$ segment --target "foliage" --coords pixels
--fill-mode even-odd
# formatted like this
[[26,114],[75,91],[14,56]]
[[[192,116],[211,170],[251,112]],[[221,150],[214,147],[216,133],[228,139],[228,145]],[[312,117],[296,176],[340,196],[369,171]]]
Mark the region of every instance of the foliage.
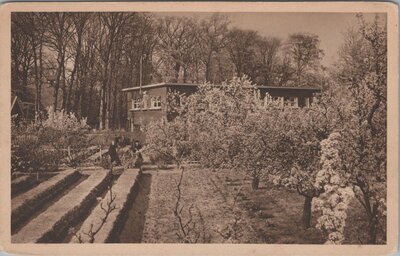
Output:
[[12,125],[11,165],[11,172],[22,171],[28,172],[37,171],[42,168],[47,169],[52,168],[59,160],[60,156],[54,152],[52,147],[47,145],[46,142],[54,138],[54,133],[39,128],[33,124],[23,124],[21,123],[17,125],[13,119]]
[[[353,195],[363,204],[367,214],[369,225],[369,243],[383,243],[386,238],[386,111],[387,65],[386,26],[379,21],[379,16],[370,24],[359,15],[360,24],[358,28],[349,32],[339,53],[339,60],[331,74],[331,79],[322,94],[316,97],[311,107],[302,109],[282,108],[272,101],[264,100],[251,82],[245,78],[235,78],[219,86],[204,84],[200,86],[198,92],[189,96],[173,95],[170,100],[180,102],[170,107],[175,117],[151,126],[147,134],[149,141],[148,149],[154,157],[180,163],[185,159],[196,160],[206,167],[213,169],[229,168],[235,170],[242,169],[255,180],[261,177],[274,179],[274,184],[283,185],[297,192],[304,197],[303,223],[307,229],[311,225],[311,205],[314,200],[314,209],[322,212],[317,227],[326,232],[329,243],[343,243],[347,204]],[[319,48],[319,39],[313,35],[296,34],[291,36],[284,56],[279,56],[287,67],[279,67],[279,61],[275,62],[278,70],[300,85],[313,81],[310,77],[316,74],[326,78],[321,72],[320,60],[323,53]],[[239,62],[233,63],[238,73],[247,73],[241,69],[252,66],[241,63],[257,59],[258,52],[253,45],[234,42],[230,48],[229,57]],[[253,32],[234,29],[227,36],[228,41],[236,38],[258,38]]]
[[[242,128],[240,131],[238,124],[242,123],[246,119],[255,103],[254,92],[254,86],[248,80],[244,79],[234,78],[228,83],[223,83],[222,86],[214,86],[206,84],[200,88],[198,93],[188,97],[186,106],[187,110],[185,117],[190,126],[191,143],[196,150],[193,153],[195,158],[203,164],[207,166],[220,167],[234,167],[235,163],[233,157],[238,155],[238,150],[241,148],[237,146],[243,138],[241,136]],[[201,136],[194,136],[196,134]]]
[[58,134],[59,137],[57,141],[53,141],[52,143],[56,143],[59,147],[67,148],[65,147],[78,148],[85,146],[87,142],[86,139],[86,135],[89,130],[89,126],[87,124],[87,118],[78,119],[73,112],[67,114],[64,110],[58,111],[54,111],[53,107],[49,107],[47,111],[47,118],[40,123],[44,129],[51,130]]
[[204,84],[200,86],[198,92],[189,96],[172,95],[172,103],[177,97],[182,104],[169,104],[169,112],[178,116],[171,122],[166,122],[166,120],[150,124],[146,133],[147,150],[151,151],[153,156],[163,156],[168,158],[164,160],[175,160],[185,158],[199,161],[205,166],[212,167],[233,166],[231,155],[237,155],[235,144],[241,139],[237,136],[237,124],[244,120],[250,109],[248,105],[254,100],[253,87],[250,82],[244,79],[235,78],[229,84],[224,82],[222,86],[215,86],[208,84]]
[[257,32],[252,30],[245,30],[234,28],[228,33],[229,43],[227,49],[231,60],[235,68],[236,74],[239,78],[246,74],[253,80],[255,79],[254,69],[255,57],[255,43],[257,39]]
[[324,55],[323,50],[320,49],[319,44],[320,42],[318,36],[314,34],[299,33],[295,33],[290,35],[287,41],[287,45],[286,49],[289,59],[292,64],[293,71],[295,78],[295,82],[297,86],[306,85],[309,81],[303,79],[305,75],[310,74],[310,71],[314,71],[320,69],[320,61]]
[[321,168],[316,176],[315,186],[320,188],[323,192],[314,202],[314,209],[323,213],[317,220],[317,227],[327,233],[327,243],[340,244],[344,241],[344,229],[346,225],[346,220],[347,216],[346,212],[351,199],[354,197],[353,191],[348,182],[349,175],[342,170],[342,165],[339,153],[340,134],[334,132],[329,135],[329,137],[321,142]]
[[[53,108],[76,113],[77,117],[87,117],[89,125],[103,129],[114,129],[124,127],[127,118],[126,109],[128,103],[121,89],[157,82],[170,82],[221,83],[235,76],[241,77],[246,74],[254,83],[261,85],[297,86],[309,83],[318,84],[322,81],[315,70],[321,57],[318,36],[300,33],[291,36],[284,41],[274,37],[263,37],[253,30],[247,30],[231,27],[228,16],[216,13],[201,19],[178,16],[165,16],[161,17],[147,13],[127,12],[81,13],[63,12],[53,13],[37,12],[35,13],[13,13],[11,20],[12,59],[11,66],[12,90],[21,99],[35,101],[35,110],[39,113],[50,92]],[[33,98],[30,94],[31,87],[34,87]],[[292,45],[289,51],[284,45]],[[301,70],[301,79],[296,78]]]
[[68,146],[71,150],[76,149],[80,149],[87,146],[86,135],[88,131],[88,127],[85,119],[78,120],[72,113],[68,114],[63,111],[54,111],[51,106],[48,110],[48,117],[43,120],[38,120],[32,123],[16,122],[15,118],[12,119],[12,171],[27,171],[52,170],[57,167],[67,155]]
[[160,166],[162,166],[168,163],[176,163],[179,167],[188,156],[190,148],[188,145],[188,139],[186,127],[184,122],[178,118],[173,122],[165,122],[165,120],[162,120],[155,122],[150,123],[146,129],[146,146],[144,150],[151,158],[154,161]]
[[[296,109],[282,108],[274,102],[262,100],[257,90],[246,78],[235,78],[219,87],[208,84],[201,85],[197,93],[184,98],[183,104],[177,104],[172,107],[177,117],[169,122],[165,122],[156,129],[151,130],[149,147],[157,148],[159,153],[162,149],[164,155],[197,160],[204,166],[214,169],[224,168],[243,169],[254,179],[272,177],[276,185],[283,185],[296,191],[304,197],[303,222],[305,227],[310,227],[311,219],[311,207],[314,198],[314,209],[322,212],[317,227],[326,232],[329,242],[342,244],[345,224],[347,206],[353,194],[352,190],[356,177],[348,170],[349,159],[352,153],[347,150],[353,148],[351,136],[368,131],[363,127],[352,126],[355,114],[353,104],[361,100],[348,101],[346,96],[340,97],[342,92],[338,86],[332,86],[317,97],[310,108]],[[355,195],[362,195],[362,191],[355,190]],[[384,209],[384,199],[379,198],[383,206],[379,209]],[[181,97],[178,94],[171,98]],[[371,136],[363,139],[370,140]]]
[[[148,146],[153,152],[153,156],[185,157],[196,160],[204,166],[214,169],[222,168],[241,169],[250,176],[253,181],[253,188],[257,189],[260,178],[272,175],[279,179],[279,183],[293,189],[308,199],[307,210],[311,212],[311,198],[318,196],[320,191],[314,187],[315,177],[319,167],[319,142],[329,134],[328,120],[333,116],[325,112],[319,113],[323,106],[316,104],[310,109],[292,109],[279,107],[276,102],[263,100],[255,86],[245,78],[233,78],[229,83],[224,83],[220,86],[205,84],[200,86],[198,92],[185,98],[184,103],[175,107],[175,112],[178,116],[172,121],[157,125],[155,129],[150,129],[147,134]],[[307,227],[311,221],[308,216],[304,222]]]
[[348,93],[342,100],[348,102],[349,107],[343,110],[347,120],[342,129],[343,145],[339,148],[343,164],[343,168],[350,177],[350,181],[357,199],[361,202],[365,209],[369,220],[369,236],[368,243],[385,242],[386,226],[386,156],[387,130],[386,121],[387,101],[386,97],[387,79],[387,66],[386,25],[379,21],[378,15],[372,23],[366,23],[362,16],[358,16],[360,22],[359,29],[349,31],[347,38],[340,52],[340,58],[334,76],[338,85]]

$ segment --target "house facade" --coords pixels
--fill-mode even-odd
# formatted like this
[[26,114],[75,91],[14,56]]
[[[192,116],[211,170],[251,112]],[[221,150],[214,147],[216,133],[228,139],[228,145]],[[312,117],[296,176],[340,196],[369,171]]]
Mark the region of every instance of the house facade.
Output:
[[[132,132],[140,132],[141,128],[152,121],[159,120],[163,118],[169,119],[168,107],[166,105],[168,94],[172,92],[183,94],[187,96],[196,92],[199,84],[171,83],[158,83],[138,87],[126,88],[121,91],[126,92],[127,102],[127,129]],[[281,106],[298,107],[306,107],[311,106],[315,93],[321,92],[319,88],[293,87],[258,86],[261,98],[265,100],[272,100],[280,102]]]

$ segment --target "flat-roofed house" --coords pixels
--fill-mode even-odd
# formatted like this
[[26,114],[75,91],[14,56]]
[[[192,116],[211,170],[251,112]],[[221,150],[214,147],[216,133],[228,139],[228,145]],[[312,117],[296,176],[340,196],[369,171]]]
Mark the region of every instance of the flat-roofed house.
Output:
[[[122,90],[127,96],[127,127],[130,132],[140,132],[141,128],[142,127],[152,121],[158,120],[163,118],[170,119],[167,106],[163,103],[167,102],[168,93],[175,92],[180,94],[189,95],[194,93],[197,91],[199,84],[177,83],[158,83],[136,87],[126,88]],[[263,86],[256,86],[260,92],[261,99],[267,95],[271,100],[276,100],[280,102],[282,106],[301,107],[306,107],[310,106],[313,100],[314,94],[320,92],[320,88],[306,87],[285,87]]]

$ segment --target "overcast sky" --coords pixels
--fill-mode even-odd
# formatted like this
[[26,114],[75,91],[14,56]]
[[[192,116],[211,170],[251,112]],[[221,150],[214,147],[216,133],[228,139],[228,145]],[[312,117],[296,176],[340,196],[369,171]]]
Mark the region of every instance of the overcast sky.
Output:
[[[343,41],[343,34],[348,28],[357,26],[358,22],[355,13],[224,13],[232,21],[231,26],[246,29],[252,29],[258,31],[259,34],[265,36],[274,36],[284,40],[292,33],[303,32],[313,33],[319,36],[321,43],[321,48],[325,51],[325,56],[323,60],[323,64],[328,66],[334,62],[339,48]],[[209,13],[159,13],[156,15],[167,16],[190,16],[202,18],[212,15]],[[365,20],[372,20],[376,14],[364,14]],[[382,22],[385,17],[382,16]]]

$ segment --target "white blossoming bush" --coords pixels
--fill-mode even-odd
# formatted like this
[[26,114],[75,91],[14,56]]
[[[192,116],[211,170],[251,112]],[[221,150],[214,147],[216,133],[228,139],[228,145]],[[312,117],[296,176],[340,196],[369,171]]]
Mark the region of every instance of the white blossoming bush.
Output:
[[43,120],[39,120],[29,123],[19,122],[18,124],[13,118],[12,129],[12,171],[23,171],[56,170],[66,156],[68,146],[72,152],[87,147],[87,140],[86,136],[89,127],[86,123],[86,119],[79,120],[73,113],[68,114],[63,111],[55,111],[50,107],[47,112],[48,117]]
[[73,112],[67,113],[63,110],[58,111],[54,111],[53,107],[49,107],[47,110],[47,118],[41,122],[41,126],[48,132],[52,134],[50,138],[49,144],[51,144],[57,149],[65,149],[69,147],[73,150],[78,150],[87,147],[87,138],[86,136],[89,130],[89,126],[87,124],[87,118],[78,119]]
[[66,132],[73,132],[80,131],[88,129],[87,120],[87,118],[78,119],[73,112],[69,113],[68,113],[63,110],[57,111],[56,112],[52,106],[47,109],[47,117],[42,123],[43,127],[50,128]]
[[[176,118],[147,130],[148,147],[153,152],[153,156],[172,158],[183,157],[198,161],[205,167],[214,169],[225,168],[245,170],[253,180],[253,188],[256,189],[260,178],[266,178],[273,182],[268,183],[279,187],[283,186],[296,192],[304,198],[302,220],[303,226],[307,229],[311,227],[312,210],[321,212],[317,227],[326,233],[327,242],[338,244],[343,242],[347,208],[352,197],[356,197],[367,211],[370,228],[370,243],[376,243],[379,228],[384,231],[386,216],[386,173],[384,112],[382,108],[368,121],[369,113],[360,111],[371,107],[371,93],[356,95],[343,93],[343,88],[334,85],[317,97],[310,108],[291,109],[282,107],[261,100],[255,86],[245,79],[236,78],[218,87],[207,84],[201,85],[198,92],[187,97],[174,113]],[[379,239],[386,240],[382,232]]]
[[182,163],[182,162],[189,159],[190,155],[190,145],[188,139],[188,133],[187,124],[178,117],[172,122],[167,122],[163,120],[152,122],[146,127],[146,145],[144,150],[150,157],[152,161],[161,167],[173,163],[178,165],[178,168]]
[[325,192],[313,201],[313,211],[319,211],[323,214],[318,218],[316,227],[324,232],[327,236],[327,244],[341,244],[344,240],[344,231],[346,224],[347,213],[346,212],[350,201],[354,196],[352,188],[348,186],[348,177],[342,169],[342,165],[339,153],[338,146],[340,142],[340,134],[335,132],[326,139],[321,142],[321,170],[316,174],[315,186]]
[[377,15],[373,21],[366,22],[360,13],[359,17],[359,29],[349,32],[350,36],[346,38],[341,50],[334,77],[339,87],[342,91],[338,98],[340,104],[348,104],[340,113],[347,120],[339,127],[341,130],[342,142],[339,148],[344,170],[350,176],[349,181],[352,186],[355,196],[362,206],[367,216],[366,220],[368,228],[366,228],[367,238],[363,243],[374,244],[386,242],[386,209],[385,205],[387,194],[387,61],[387,33],[385,23]]

